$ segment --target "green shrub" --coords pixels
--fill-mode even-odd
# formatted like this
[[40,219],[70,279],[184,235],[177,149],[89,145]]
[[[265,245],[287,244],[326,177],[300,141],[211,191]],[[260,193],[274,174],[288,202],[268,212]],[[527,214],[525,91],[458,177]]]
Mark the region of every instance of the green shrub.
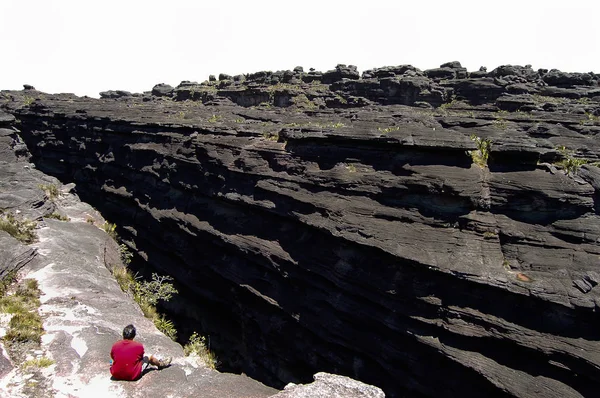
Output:
[[159,315],[155,317],[154,316],[153,321],[158,330],[159,330],[163,333],[168,337],[174,341],[176,341],[177,331],[172,321],[167,319],[164,315]]
[[133,292],[134,296],[138,302],[144,302],[155,306],[159,300],[168,301],[172,296],[178,292],[171,282],[173,278],[169,276],[160,276],[153,272],[151,281],[145,281],[141,282],[137,281],[133,288]]
[[[123,291],[132,294],[134,300],[139,306],[145,317],[151,319],[159,330],[173,340],[176,340],[177,332],[172,321],[169,320],[157,311],[156,306],[159,300],[167,301],[178,291],[171,282],[173,278],[169,276],[163,276],[153,273],[151,281],[139,281],[140,278],[132,274],[130,270],[124,266],[115,266],[110,270]],[[126,245],[120,245],[122,257],[125,253],[126,260],[130,260],[130,254],[126,249]]]
[[102,226],[102,229],[112,238],[115,240],[117,240],[118,236],[116,230],[116,224],[111,223],[107,221],[106,220]]
[[120,256],[122,261],[125,266],[129,265],[133,256],[133,255],[129,250],[128,246],[124,244],[120,244],[119,246]]
[[209,349],[206,344],[206,338],[197,334],[195,331],[190,337],[188,343],[184,345],[184,354],[187,356],[195,355],[210,368],[215,369],[217,365],[217,360],[215,355]]
[[478,149],[474,151],[470,151],[470,154],[474,163],[478,165],[482,168],[486,168],[487,164],[492,145],[491,141],[488,139],[483,139],[475,135],[471,135],[471,139],[475,142]]
[[56,199],[59,195],[59,190],[57,185],[53,184],[40,184],[38,187],[45,192],[46,195],[52,200]]
[[589,163],[589,160],[581,158],[573,158],[573,151],[569,150],[564,146],[558,146],[557,149],[562,155],[563,159],[554,164],[564,169],[567,175],[572,175],[576,173],[582,165]]
[[267,139],[271,141],[278,141],[279,139],[279,133],[277,132],[266,132],[262,134],[263,138]]

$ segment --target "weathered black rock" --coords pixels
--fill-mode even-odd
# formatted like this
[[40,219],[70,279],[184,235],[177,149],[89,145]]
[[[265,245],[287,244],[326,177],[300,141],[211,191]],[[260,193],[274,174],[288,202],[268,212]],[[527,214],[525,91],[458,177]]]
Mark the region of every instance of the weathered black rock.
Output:
[[[188,397],[201,395],[205,397],[264,398],[277,393],[277,391],[245,376],[217,372],[193,357],[185,357],[182,347],[157,330],[151,320],[145,318],[139,307],[130,296],[123,292],[109,269],[121,263],[119,245],[101,228],[105,219],[88,204],[80,202],[72,192],[73,184],[62,186],[57,179],[44,174],[16,153],[11,142],[0,137],[0,221],[4,221],[6,213],[19,220],[27,220],[35,225],[33,242],[23,244],[0,228],[0,278],[4,285],[7,274],[11,273],[11,279],[34,279],[42,292],[38,312],[42,315],[44,332],[42,345],[30,347],[4,338],[0,340],[0,397],[95,396],[113,397],[166,396]],[[110,380],[109,365],[111,345],[120,338],[123,325],[134,323],[138,330],[137,340],[143,343],[147,353],[174,357],[171,366],[163,371],[151,371],[134,383]],[[44,358],[52,360],[51,368],[42,372],[35,366],[27,366],[21,361],[26,358]],[[14,137],[18,137],[18,131],[7,116],[0,112],[0,117]],[[2,329],[10,325],[5,300],[3,296]],[[49,196],[45,193],[45,186],[55,186],[56,192]],[[64,216],[61,221],[54,219],[57,214]],[[3,285],[1,295],[5,294]]]
[[167,84],[162,83],[154,86],[152,90],[152,95],[159,97],[167,97],[172,95],[173,91],[173,87]]
[[[330,84],[316,81],[321,72],[261,72],[239,79],[180,86],[174,90],[175,101],[144,96],[115,101],[46,96],[27,106],[21,92],[6,92],[3,106],[20,120],[23,137],[40,169],[77,184],[78,193],[119,225],[119,233],[138,255],[137,268],[144,274],[155,270],[175,276],[184,295],[164,309],[177,317],[179,329],[203,327],[227,369],[240,371],[281,388],[288,382],[309,382],[316,370],[348,375],[383,388],[388,396],[517,396],[570,397],[593,396],[600,387],[599,253],[600,241],[598,167],[600,157],[598,75],[570,77],[569,83],[542,80],[549,72],[509,66],[463,75],[458,64],[445,65],[457,74],[443,79],[406,65],[366,71],[360,79],[343,78]],[[281,83],[288,76],[298,78],[299,84]],[[478,144],[490,158],[477,157]],[[491,149],[481,145],[490,139]]]
[[122,90],[111,90],[103,92],[100,93],[100,97],[104,99],[113,99],[131,96],[132,94],[131,92]]

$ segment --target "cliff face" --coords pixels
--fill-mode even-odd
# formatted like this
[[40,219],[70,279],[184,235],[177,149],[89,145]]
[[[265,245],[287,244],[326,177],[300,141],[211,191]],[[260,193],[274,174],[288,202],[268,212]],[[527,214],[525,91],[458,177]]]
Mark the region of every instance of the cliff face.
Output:
[[[132,297],[124,292],[108,269],[121,263],[118,244],[100,228],[104,221],[101,215],[88,204],[81,202],[71,191],[72,185],[62,186],[57,179],[44,174],[27,161],[29,156],[9,118],[0,110],[0,268],[2,305],[0,311],[0,396],[17,398],[88,397],[92,396],[117,397],[169,396],[186,397],[192,396],[262,398],[278,394],[277,390],[265,386],[245,376],[221,373],[207,367],[196,356],[185,356],[182,347],[157,330],[153,322],[145,317]],[[136,340],[144,344],[146,353],[173,357],[171,367],[159,372],[151,369],[137,382],[112,381],[109,372],[111,347],[121,336],[123,327],[131,323],[137,326]],[[28,312],[40,314],[44,329],[39,342],[33,336],[36,332],[36,324],[30,321],[25,324],[12,321],[18,316],[27,297],[23,295],[24,279],[34,282],[41,295],[33,307],[27,307]],[[301,393],[324,384],[323,388],[331,387],[336,380],[341,387],[357,381],[322,374],[320,383],[296,387]],[[12,226],[27,221],[33,237],[25,244],[16,239],[23,236],[5,225],[9,216]],[[6,285],[14,276],[21,288]],[[370,386],[362,385],[363,389],[382,393]],[[50,185],[56,190],[45,192]]]
[[371,70],[359,77],[354,67],[340,66],[328,73],[293,71],[236,76],[199,84],[184,82],[176,88],[160,84],[144,96],[109,91],[99,100],[34,92],[2,92],[3,107],[15,115],[38,168],[67,182],[76,182],[78,194],[119,226],[119,233],[139,255],[137,266],[143,273],[158,270],[176,277],[182,297],[165,308],[177,318],[179,330],[203,328],[226,368],[239,371],[278,387],[290,381],[307,381],[316,370],[345,374],[384,388],[388,396],[589,396],[600,387],[600,321],[598,317],[600,236],[599,214],[600,92],[598,75],[540,71],[514,66],[469,73],[456,62],[426,72],[407,66]]

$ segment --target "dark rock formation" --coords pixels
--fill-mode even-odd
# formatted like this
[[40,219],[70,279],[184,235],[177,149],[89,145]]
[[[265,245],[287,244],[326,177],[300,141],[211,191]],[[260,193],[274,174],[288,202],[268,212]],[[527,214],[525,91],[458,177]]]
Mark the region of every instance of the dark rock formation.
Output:
[[159,97],[169,97],[172,95],[173,91],[173,87],[167,84],[162,83],[154,86],[152,90],[152,95]]
[[113,99],[132,96],[131,95],[133,94],[131,92],[122,90],[108,90],[110,91],[100,92],[100,97],[104,99]]
[[[164,308],[177,318],[179,330],[203,328],[226,369],[240,371],[281,388],[288,382],[309,382],[315,370],[348,375],[383,388],[388,396],[515,396],[566,397],[593,396],[600,387],[600,356],[599,281],[600,231],[599,216],[600,100],[597,74],[558,74],[510,65],[468,74],[458,63],[450,63],[425,73],[409,65],[366,70],[360,78],[302,70],[254,73],[239,79],[180,85],[173,90],[174,101],[147,95],[114,101],[46,95],[28,105],[22,92],[4,92],[3,107],[15,115],[37,167],[67,182],[76,182],[78,194],[119,225],[119,233],[139,257],[134,264],[142,274],[157,270],[175,276],[183,297]],[[324,77],[338,80],[325,85]]]
[[[39,311],[43,316],[44,332],[41,346],[33,349],[28,355],[52,360],[51,368],[43,371],[13,363],[5,348],[5,342],[0,339],[0,397],[33,396],[37,397],[60,396],[78,397],[91,396],[121,397],[162,396],[188,397],[192,396],[264,398],[278,392],[242,375],[220,373],[208,368],[191,357],[184,357],[182,347],[158,331],[152,322],[145,318],[131,297],[123,293],[108,269],[121,262],[118,244],[100,228],[104,220],[90,205],[80,202],[67,185],[61,188],[59,181],[42,173],[16,155],[8,155],[15,146],[6,140],[0,140],[0,210],[17,216],[39,221],[35,231],[37,238],[33,244],[25,245],[0,229],[0,279],[11,271],[19,271],[22,278],[36,279],[42,293]],[[170,367],[161,372],[151,371],[136,382],[110,381],[109,356],[111,345],[120,338],[122,328],[129,323],[136,324],[138,331],[138,340],[143,343],[147,352],[171,356],[175,359]],[[18,132],[11,124],[11,118],[0,111],[0,127],[9,127],[15,136]],[[49,198],[42,189],[45,184],[52,184],[60,191],[56,197]],[[56,212],[69,217],[69,222],[60,221],[47,217]]]

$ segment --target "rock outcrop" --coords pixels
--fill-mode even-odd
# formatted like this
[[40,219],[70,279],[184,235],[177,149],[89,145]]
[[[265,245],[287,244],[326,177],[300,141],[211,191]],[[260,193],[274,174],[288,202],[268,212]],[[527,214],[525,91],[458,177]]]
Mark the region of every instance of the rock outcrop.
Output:
[[315,382],[307,385],[299,385],[291,384],[285,387],[285,391],[273,396],[273,398],[302,398],[317,397],[340,398],[385,398],[384,394],[379,388],[362,383],[344,376],[334,375],[323,373],[318,373],[314,375]]
[[184,333],[198,327],[208,333],[225,369],[239,371],[274,386],[309,382],[316,370],[347,375],[382,388],[388,396],[518,396],[569,397],[592,396],[600,386],[599,282],[600,230],[599,217],[600,97],[599,76],[510,66],[470,73],[453,61],[428,72],[407,65],[374,69],[357,76],[356,68],[341,65],[331,72],[302,71],[262,72],[201,83],[185,82],[175,88],[158,84],[151,93],[99,100],[28,92],[3,92],[3,107],[19,120],[23,138],[40,170],[77,185],[77,193],[119,226],[119,234],[138,256],[132,265],[143,274],[156,270],[174,276],[182,296],[165,307]]

